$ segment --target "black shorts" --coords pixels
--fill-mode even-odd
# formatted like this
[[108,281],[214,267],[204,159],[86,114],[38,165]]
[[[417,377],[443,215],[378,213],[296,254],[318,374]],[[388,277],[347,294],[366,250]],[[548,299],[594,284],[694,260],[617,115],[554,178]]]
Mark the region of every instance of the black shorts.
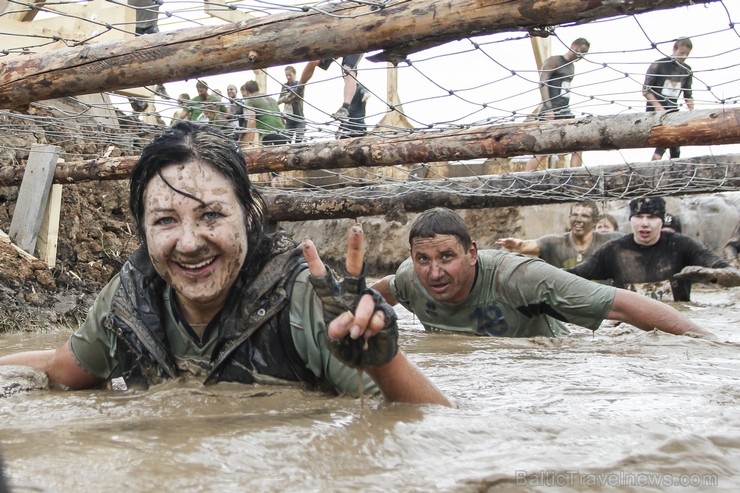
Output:
[[[347,66],[351,69],[356,69],[364,54],[360,53],[361,54],[356,54],[343,56],[342,61],[342,66]],[[318,67],[326,71],[331,65],[335,58],[328,58],[320,60]]]
[[547,110],[543,111],[538,114],[537,119],[543,121],[547,120],[547,115],[554,114],[554,120],[567,119],[574,119],[575,115],[572,113],[568,107],[555,110]]

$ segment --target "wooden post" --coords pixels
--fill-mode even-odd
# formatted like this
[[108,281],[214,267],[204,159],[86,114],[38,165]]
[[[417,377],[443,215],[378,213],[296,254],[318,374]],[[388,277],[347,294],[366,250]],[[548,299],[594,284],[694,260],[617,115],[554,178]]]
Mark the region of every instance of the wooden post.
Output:
[[53,184],[51,190],[39,233],[35,251],[38,257],[46,263],[50,269],[55,267],[56,263],[57,241],[58,243],[62,193],[62,184]]
[[33,254],[46,209],[60,148],[52,145],[33,144],[24,174],[10,227],[9,236],[15,244],[28,253]]

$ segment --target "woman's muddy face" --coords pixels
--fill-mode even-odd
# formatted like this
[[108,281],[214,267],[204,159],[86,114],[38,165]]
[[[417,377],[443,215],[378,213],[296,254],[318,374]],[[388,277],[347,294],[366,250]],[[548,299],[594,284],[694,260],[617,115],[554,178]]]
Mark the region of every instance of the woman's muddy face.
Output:
[[[247,252],[247,236],[244,213],[236,196],[232,185],[227,178],[210,165],[202,162],[191,161],[184,164],[170,165],[161,170],[161,176],[156,176],[147,184],[144,196],[145,205],[144,218],[149,255],[156,270],[174,289],[177,300],[190,322],[206,321],[222,307],[245,259]],[[194,320],[202,314],[207,320]],[[183,192],[198,199],[185,196]]]

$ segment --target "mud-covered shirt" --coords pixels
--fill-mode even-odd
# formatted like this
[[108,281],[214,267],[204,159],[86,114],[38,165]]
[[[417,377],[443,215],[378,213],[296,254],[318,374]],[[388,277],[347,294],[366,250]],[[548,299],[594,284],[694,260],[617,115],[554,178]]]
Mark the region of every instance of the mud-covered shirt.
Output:
[[647,247],[638,245],[631,234],[607,243],[584,262],[568,271],[585,278],[595,280],[613,280],[614,286],[638,292],[659,300],[671,300],[671,294],[674,301],[690,301],[691,282],[674,280],[673,276],[687,266],[700,266],[714,268],[728,267],[727,263],[689,236],[677,233],[662,232],[659,240],[656,244]]
[[569,333],[562,322],[573,323],[593,330],[597,329],[612,307],[615,293],[614,288],[587,281],[548,264],[539,259],[498,250],[479,250],[476,279],[470,294],[463,303],[445,303],[434,300],[428,293],[414,272],[412,261],[408,259],[400,266],[390,284],[391,293],[404,307],[413,312],[427,330],[440,330],[490,336],[510,337],[559,336]]
[[[320,379],[329,382],[338,393],[358,394],[358,372],[344,365],[333,357],[323,343],[320,334],[325,331],[322,306],[308,280],[309,271],[305,269],[296,279],[291,296],[289,313],[292,337],[296,351],[309,369]],[[117,275],[101,292],[89,310],[86,319],[70,340],[71,350],[78,363],[88,372],[102,379],[119,377],[120,373],[116,357],[118,340],[115,335],[104,327],[105,318],[110,314],[113,297],[121,282]],[[162,294],[164,310],[162,323],[165,331],[170,354],[181,375],[203,380],[210,369],[219,336],[218,332],[207,327],[202,340],[198,340],[194,332],[178,315],[171,288],[167,287]],[[378,393],[374,383],[364,372],[363,382],[366,393]],[[256,377],[263,383],[277,383],[272,376]]]
[[595,252],[606,242],[621,237],[623,233],[615,232],[605,233],[593,232],[592,240],[589,246],[583,252],[579,252],[572,239],[572,234],[570,232],[563,234],[558,234],[546,235],[536,240],[540,251],[539,257],[548,263],[557,267],[566,269],[574,267],[583,261]]

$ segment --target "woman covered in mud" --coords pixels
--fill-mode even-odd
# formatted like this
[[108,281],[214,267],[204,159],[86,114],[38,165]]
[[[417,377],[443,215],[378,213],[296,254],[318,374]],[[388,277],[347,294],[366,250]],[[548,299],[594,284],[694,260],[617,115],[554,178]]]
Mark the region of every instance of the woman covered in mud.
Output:
[[[110,381],[124,382],[127,387],[147,387],[175,377],[197,378],[205,383],[224,381],[248,383],[298,383],[340,394],[381,393],[390,401],[449,403],[442,393],[398,350],[396,318],[392,308],[374,291],[366,288],[362,273],[362,231],[358,224],[350,232],[345,280],[339,282],[325,267],[310,239],[297,245],[283,233],[268,235],[263,230],[266,206],[248,178],[245,160],[238,145],[200,125],[181,121],[147,145],[131,174],[130,205],[142,244],[112,281],[100,292],[81,327],[59,349],[19,353],[0,358],[0,364],[30,366],[46,372],[51,384],[72,389],[94,388]],[[361,385],[355,369],[365,369]]]

